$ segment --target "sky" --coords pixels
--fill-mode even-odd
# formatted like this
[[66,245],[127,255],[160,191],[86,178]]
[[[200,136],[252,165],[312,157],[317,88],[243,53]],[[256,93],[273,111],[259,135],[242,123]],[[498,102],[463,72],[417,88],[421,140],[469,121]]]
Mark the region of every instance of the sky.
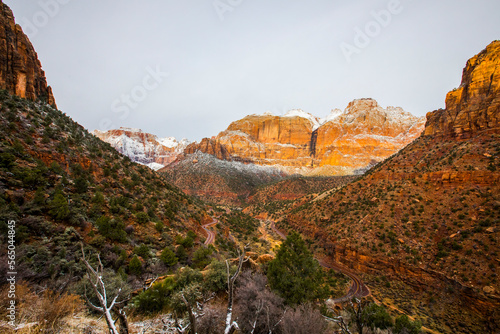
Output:
[[301,109],[319,117],[325,117],[334,108],[344,109],[350,101],[359,98],[375,98],[382,107],[399,106],[417,116],[424,116],[427,112],[444,107],[446,93],[460,85],[462,70],[467,60],[482,50],[492,41],[500,38],[500,1],[496,0],[248,0],[84,0],[3,0],[12,9],[17,22],[29,37],[34,46],[55,96],[58,108],[89,130],[132,127],[163,137],[187,138],[192,141],[216,135],[231,123],[247,115],[268,112],[280,115],[291,109]]

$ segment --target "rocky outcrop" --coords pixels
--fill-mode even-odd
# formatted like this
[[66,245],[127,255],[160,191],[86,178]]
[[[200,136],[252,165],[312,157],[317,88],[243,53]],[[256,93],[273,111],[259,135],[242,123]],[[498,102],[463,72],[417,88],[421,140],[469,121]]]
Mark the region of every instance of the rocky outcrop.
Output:
[[190,146],[188,153],[199,151],[214,155],[220,159],[255,163],[259,165],[273,165],[289,173],[297,173],[307,175],[336,175],[349,174],[378,162],[395,153],[419,136],[424,127],[425,117],[418,118],[399,108],[391,107],[384,109],[373,99],[361,99],[351,102],[344,112],[336,108],[326,119],[319,119],[301,110],[293,110],[282,116],[276,116],[269,114],[248,116],[231,124],[227,129],[215,137]]
[[28,38],[23,32],[21,27],[15,23],[15,20],[11,9],[0,0],[0,88],[6,90],[11,94],[34,101],[38,100],[42,100],[56,107],[55,100],[50,86],[48,86],[42,66],[34,49]]
[[464,69],[460,87],[448,93],[446,99],[446,109],[441,109],[428,114],[425,135],[430,136],[441,136],[448,137],[469,138],[477,132],[484,130],[500,131],[500,41],[494,41],[484,50],[469,60]]
[[374,99],[359,99],[351,102],[342,114],[318,128],[316,148],[316,158],[319,166],[341,166],[353,169],[364,168],[372,163],[381,161],[400,150],[419,136],[424,127],[425,121],[424,117],[418,118],[406,112],[401,108],[393,107],[381,108]]
[[164,138],[159,138],[155,135],[146,133],[139,129],[123,128],[105,131],[94,130],[93,134],[102,140],[108,143],[121,153],[127,156],[133,161],[147,165],[154,169],[160,169],[172,162],[181,154],[189,143],[186,139],[179,141],[172,137]]

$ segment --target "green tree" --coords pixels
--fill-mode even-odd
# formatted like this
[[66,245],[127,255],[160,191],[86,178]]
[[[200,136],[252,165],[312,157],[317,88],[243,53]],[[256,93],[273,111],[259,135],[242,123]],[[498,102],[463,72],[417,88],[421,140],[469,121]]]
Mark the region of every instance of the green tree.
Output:
[[362,310],[362,316],[365,322],[370,329],[374,332],[375,328],[382,329],[382,330],[387,329],[393,326],[393,322],[391,317],[384,307],[375,304],[375,303],[371,303],[366,307]]
[[420,321],[416,320],[415,321],[411,321],[407,315],[403,314],[403,315],[398,316],[395,321],[394,332],[396,334],[417,334],[421,333],[421,329],[422,325]]
[[106,216],[102,216],[96,220],[96,224],[101,235],[112,240],[120,242],[125,242],[127,237],[127,233],[125,231],[125,226],[122,220],[118,218],[112,219]]
[[194,252],[192,260],[195,267],[199,268],[203,268],[207,266],[211,261],[211,260],[210,256],[213,252],[212,248],[203,246],[199,248]]
[[178,263],[179,259],[176,257],[175,253],[171,248],[167,247],[162,252],[160,256],[161,261],[166,265],[166,266],[171,267]]
[[144,259],[148,259],[150,255],[150,251],[148,246],[146,244],[142,243],[141,245],[135,247],[133,252]]
[[60,221],[65,220],[69,217],[70,212],[68,202],[61,191],[57,191],[53,199],[50,203],[50,207],[49,214],[53,216],[55,219]]
[[184,262],[188,259],[188,255],[185,249],[182,245],[179,245],[176,250],[176,255],[180,262]]
[[79,193],[86,193],[88,190],[88,182],[85,177],[81,176],[80,176],[76,178],[74,182],[76,192]]
[[275,259],[269,263],[267,275],[271,288],[277,291],[287,304],[300,304],[309,301],[313,301],[327,296],[327,289],[322,285],[323,281],[323,274],[318,262],[313,257],[301,236],[297,232],[292,232],[282,244],[277,251]]
[[135,255],[130,262],[128,268],[129,269],[129,273],[138,276],[142,274],[142,264],[140,260],[137,255]]

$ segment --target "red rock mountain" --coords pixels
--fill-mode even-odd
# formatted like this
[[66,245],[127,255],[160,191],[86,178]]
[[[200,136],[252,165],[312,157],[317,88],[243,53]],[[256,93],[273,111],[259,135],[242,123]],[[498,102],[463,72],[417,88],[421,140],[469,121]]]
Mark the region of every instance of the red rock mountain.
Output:
[[47,85],[46,78],[37,54],[28,38],[23,32],[21,27],[15,23],[15,20],[11,9],[0,0],[0,88],[6,90],[11,94],[31,100],[42,100],[55,107],[55,101],[51,87]]
[[123,128],[105,131],[94,130],[93,134],[102,140],[110,144],[121,153],[127,156],[133,161],[147,165],[153,169],[157,170],[173,162],[189,143],[186,139],[179,141],[172,137],[164,138],[159,138],[155,135],[146,133],[139,129]]
[[307,175],[337,175],[350,174],[382,160],[395,153],[419,136],[424,127],[425,117],[418,118],[398,108],[390,107],[383,109],[374,99],[362,99],[351,102],[343,112],[336,109],[325,119],[319,119],[301,110],[293,110],[282,116],[276,116],[269,114],[248,116],[231,124],[227,129],[212,139],[205,138],[199,143],[192,144],[186,148],[185,153],[189,154],[199,151],[213,155],[220,159],[246,162],[277,167],[289,173],[297,173]]
[[[358,180],[315,201],[298,203],[286,212],[280,212],[278,226],[301,232],[324,247],[335,260],[365,276],[375,297],[423,320],[424,325],[442,333],[497,333],[500,328],[500,282],[498,278],[500,217],[500,62],[500,41],[494,41],[484,50],[467,62],[460,87],[446,95],[446,109],[428,113],[425,132],[415,141],[385,161],[370,170]],[[386,278],[381,281],[372,277],[382,274]]]

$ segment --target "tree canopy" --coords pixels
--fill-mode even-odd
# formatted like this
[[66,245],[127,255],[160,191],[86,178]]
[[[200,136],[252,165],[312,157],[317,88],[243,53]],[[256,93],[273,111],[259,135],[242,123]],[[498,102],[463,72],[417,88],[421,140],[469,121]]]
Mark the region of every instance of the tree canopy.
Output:
[[323,285],[323,272],[319,265],[318,261],[314,259],[301,236],[297,232],[292,232],[282,244],[277,251],[275,259],[270,262],[267,275],[271,288],[277,291],[287,304],[292,305],[316,300],[327,296],[327,290]]

